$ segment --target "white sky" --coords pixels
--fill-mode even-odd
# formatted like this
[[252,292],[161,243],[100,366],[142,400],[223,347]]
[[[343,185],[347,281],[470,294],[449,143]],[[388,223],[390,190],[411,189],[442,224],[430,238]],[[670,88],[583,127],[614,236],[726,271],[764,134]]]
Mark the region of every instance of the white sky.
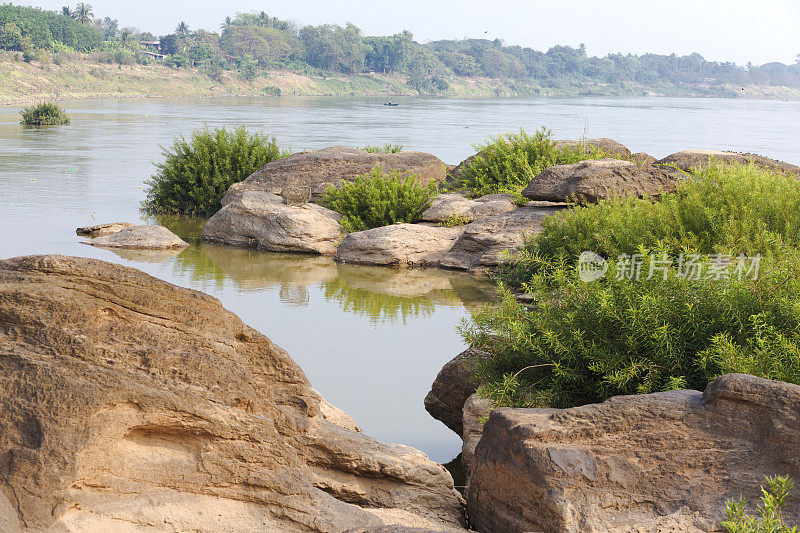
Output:
[[[353,22],[369,35],[393,34],[405,29],[412,31],[418,41],[466,37],[501,38],[508,44],[517,44],[543,51],[556,44],[577,45],[582,42],[587,44],[589,55],[604,55],[611,52],[688,54],[697,51],[710,60],[761,64],[772,61],[794,63],[800,50],[800,0],[794,0],[498,0],[399,0],[392,2],[373,0],[242,0],[88,0],[96,16],[117,18],[122,26],[134,26],[157,35],[170,33],[180,20],[185,20],[191,28],[217,29],[224,18],[237,12],[266,11],[273,16],[294,21],[301,25],[310,24]],[[67,0],[18,0],[14,3],[58,10]]]

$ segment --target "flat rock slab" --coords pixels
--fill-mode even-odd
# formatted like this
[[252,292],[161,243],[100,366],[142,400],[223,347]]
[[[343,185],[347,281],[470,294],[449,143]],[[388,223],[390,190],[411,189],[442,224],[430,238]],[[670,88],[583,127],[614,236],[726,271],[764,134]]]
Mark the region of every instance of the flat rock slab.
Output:
[[600,200],[632,194],[642,197],[655,197],[664,192],[674,191],[682,173],[674,168],[649,165],[640,165],[633,162],[614,159],[600,159],[550,167],[535,177],[523,191],[523,196],[535,200],[562,202],[576,201],[580,203],[591,203]]
[[583,148],[583,153],[588,153],[595,149],[600,150],[610,157],[628,160],[632,154],[630,150],[624,145],[612,139],[606,138],[596,138],[598,139],[578,140],[562,140],[556,141],[556,149],[564,149],[566,148],[573,149]]
[[503,255],[505,251],[513,250],[521,246],[526,238],[538,234],[541,230],[541,222],[548,216],[564,208],[563,204],[549,206],[525,206],[506,213],[474,222],[467,226],[449,252],[439,263],[440,267],[463,270],[471,270],[495,267],[505,260]]
[[429,266],[436,265],[452,247],[456,239],[464,229],[412,224],[396,224],[348,234],[339,246],[335,259],[341,262],[359,264],[391,266]]
[[226,245],[255,248],[263,251],[309,253],[327,255],[333,255],[342,237],[342,231],[340,225],[341,215],[317,204],[305,203],[299,206],[286,205],[279,195],[261,191],[246,190],[234,195],[227,195],[223,201],[223,207],[207,221],[203,229],[203,240]]
[[125,228],[134,226],[135,224],[124,222],[118,222],[114,223],[108,223],[84,227],[80,227],[75,230],[77,235],[92,237],[99,237],[114,234]]
[[[743,375],[726,375],[711,383],[703,394],[697,391],[673,391],[647,395],[615,397],[603,403],[567,409],[499,409],[492,411],[476,449],[467,494],[469,514],[473,528],[484,533],[517,531],[599,532],[658,531],[720,531],[726,500],[743,496],[753,502],[759,497],[765,475],[786,475],[800,480],[800,386]],[[796,491],[786,505],[787,524],[800,523],[800,495]]]
[[88,241],[80,241],[84,244],[102,247],[143,250],[156,250],[185,248],[189,245],[165,227],[156,225],[139,225],[127,227],[109,235],[98,237]]
[[242,191],[250,190],[281,194],[285,191],[308,191],[308,197],[313,200],[321,198],[328,186],[340,184],[344,180],[352,180],[378,167],[385,170],[396,169],[418,175],[421,183],[440,182],[446,177],[445,163],[431,154],[413,151],[406,151],[393,154],[377,153],[373,154],[347,147],[331,147],[315,151],[302,152],[269,163],[254,173],[242,182],[235,184],[229,189],[229,193],[235,195]]
[[518,207],[513,200],[513,196],[508,194],[498,194],[486,195],[476,199],[469,199],[457,194],[443,194],[435,197],[429,208],[422,213],[421,220],[431,222],[444,222],[455,216],[470,222],[512,211]]
[[461,527],[462,502],[447,471],[418,451],[402,445],[382,443],[359,432],[352,418],[324,402],[289,355],[263,335],[244,324],[215,298],[158,280],[136,270],[96,260],[58,256],[31,256],[0,261],[0,313],[4,317],[0,335],[0,529],[67,532],[144,531],[176,531],[249,533],[254,531],[339,532],[355,528],[400,525],[435,530]]
[[725,163],[742,164],[746,165],[752,163],[759,166],[796,174],[800,174],[800,167],[784,162],[753,154],[749,154],[726,151],[702,150],[687,150],[669,155],[658,161],[658,164],[667,164],[674,165],[682,170],[687,172],[693,168],[706,167],[711,159]]

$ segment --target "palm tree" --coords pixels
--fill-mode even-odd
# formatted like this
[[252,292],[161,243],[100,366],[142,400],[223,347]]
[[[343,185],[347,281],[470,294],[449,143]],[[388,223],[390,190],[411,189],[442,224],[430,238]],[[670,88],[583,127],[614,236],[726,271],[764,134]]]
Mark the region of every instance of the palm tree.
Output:
[[63,6],[62,9],[62,14],[71,18],[72,18],[73,15],[71,10],[69,6]]
[[223,31],[230,27],[232,23],[232,20],[230,16],[227,16],[223,22],[220,26],[220,29]]
[[90,4],[82,3],[78,3],[75,9],[72,13],[72,17],[77,21],[82,24],[86,24],[90,22],[94,15],[92,11],[92,7]]
[[183,21],[182,20],[176,28],[175,33],[178,35],[182,36],[186,36],[189,32],[189,26]]

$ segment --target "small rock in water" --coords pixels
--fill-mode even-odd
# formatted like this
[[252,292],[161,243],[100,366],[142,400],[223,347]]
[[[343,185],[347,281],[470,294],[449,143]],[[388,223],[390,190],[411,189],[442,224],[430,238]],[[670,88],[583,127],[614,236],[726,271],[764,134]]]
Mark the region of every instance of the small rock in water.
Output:
[[190,246],[165,227],[154,225],[141,225],[127,227],[113,234],[95,238],[89,241],[82,241],[83,244],[103,247],[137,249],[145,249],[149,250],[182,248]]
[[77,235],[92,237],[100,237],[110,235],[118,232],[128,227],[134,226],[134,224],[125,222],[118,222],[114,223],[108,223],[84,227],[80,227],[75,230]]

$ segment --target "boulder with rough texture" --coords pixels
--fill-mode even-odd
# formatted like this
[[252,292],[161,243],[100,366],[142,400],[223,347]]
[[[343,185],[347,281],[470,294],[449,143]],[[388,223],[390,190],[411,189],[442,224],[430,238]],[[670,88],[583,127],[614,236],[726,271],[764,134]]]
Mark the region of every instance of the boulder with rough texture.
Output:
[[[726,499],[743,497],[756,500],[765,475],[786,475],[800,480],[800,386],[743,375],[726,375],[710,383],[704,393],[683,390],[636,396],[619,396],[602,403],[567,409],[499,409],[492,411],[476,449],[467,497],[472,526],[483,533],[515,531],[578,532],[675,531],[720,531]],[[786,505],[786,519],[791,525],[800,522],[800,495],[796,491]]]
[[583,141],[579,140],[562,140],[556,141],[556,148],[561,149],[567,148],[574,149],[582,147],[585,154],[589,153],[593,148],[604,152],[609,157],[624,159],[629,159],[632,155],[630,150],[625,146],[615,140],[607,138],[598,138],[596,139],[588,139]]
[[118,232],[121,230],[135,225],[135,224],[124,222],[118,222],[114,223],[108,223],[84,227],[80,227],[76,229],[77,235],[92,237],[99,237],[113,234]]
[[162,250],[183,248],[190,246],[165,227],[156,225],[139,225],[127,227],[113,233],[86,241],[81,241],[82,243],[100,247],[119,248],[139,250]]
[[674,190],[682,173],[674,168],[651,165],[640,165],[632,162],[615,159],[600,159],[550,167],[535,177],[523,191],[523,196],[535,200],[553,201],[558,202],[576,201],[580,203],[589,203],[604,199],[632,194],[643,197],[657,197],[660,193]]
[[541,232],[541,222],[547,216],[563,209],[564,205],[548,205],[546,206],[527,206],[505,213],[474,222],[467,226],[449,252],[439,263],[440,267],[464,270],[471,270],[494,267],[503,262],[503,252],[516,249],[522,245],[525,237],[530,237]]
[[644,152],[639,152],[631,155],[629,160],[635,163],[643,165],[651,165],[657,163],[657,158],[651,155]]
[[401,223],[348,234],[339,246],[335,257],[337,261],[348,263],[390,266],[434,266],[451,249],[456,239],[464,229]]
[[147,531],[241,532],[264,531],[340,532],[359,527],[401,525],[433,529],[460,528],[461,503],[448,471],[410,447],[376,441],[355,430],[352,421],[327,407],[289,355],[263,335],[245,325],[214,298],[155,279],[136,270],[96,260],[58,256],[31,256],[0,261],[0,526],[5,531],[24,529],[44,532]]
[[483,352],[473,348],[469,348],[456,356],[442,367],[424,400],[424,407],[432,417],[440,421],[460,436],[463,432],[462,413],[465,402],[476,390],[478,385],[474,377],[474,358],[483,356]]
[[463,428],[461,436],[462,438],[462,461],[469,483],[469,477],[474,467],[475,450],[482,437],[485,421],[489,416],[492,410],[491,402],[484,398],[479,397],[478,394],[471,394],[463,404],[462,413],[462,420]]
[[456,216],[466,221],[471,222],[511,211],[518,207],[513,200],[513,196],[508,194],[496,194],[486,195],[476,199],[469,199],[457,194],[443,194],[435,197],[429,208],[422,213],[421,220],[431,222],[444,222],[452,217]]
[[791,173],[800,174],[800,167],[784,162],[753,154],[740,153],[727,151],[703,150],[687,150],[669,155],[658,161],[658,164],[669,164],[674,165],[684,171],[688,171],[692,168],[706,166],[711,159],[725,163],[744,164],[748,164],[752,163],[756,165]]
[[287,205],[280,196],[266,192],[247,190],[235,195],[226,195],[222,209],[213,215],[206,223],[203,229],[203,240],[214,243],[253,248],[266,251],[309,253],[333,255],[342,237],[342,231],[340,225],[341,215],[319,205],[308,203],[298,206]]
[[417,175],[423,184],[442,181],[446,176],[445,164],[435,156],[423,152],[409,151],[394,153],[369,153],[356,149],[344,147],[332,147],[314,151],[303,152],[270,162],[242,182],[232,185],[227,193],[235,195],[243,191],[257,191],[280,194],[284,191],[293,190],[301,191],[308,189],[311,200],[317,200],[323,195],[328,186],[340,184],[344,180],[352,180],[380,166],[384,170],[395,169]]

